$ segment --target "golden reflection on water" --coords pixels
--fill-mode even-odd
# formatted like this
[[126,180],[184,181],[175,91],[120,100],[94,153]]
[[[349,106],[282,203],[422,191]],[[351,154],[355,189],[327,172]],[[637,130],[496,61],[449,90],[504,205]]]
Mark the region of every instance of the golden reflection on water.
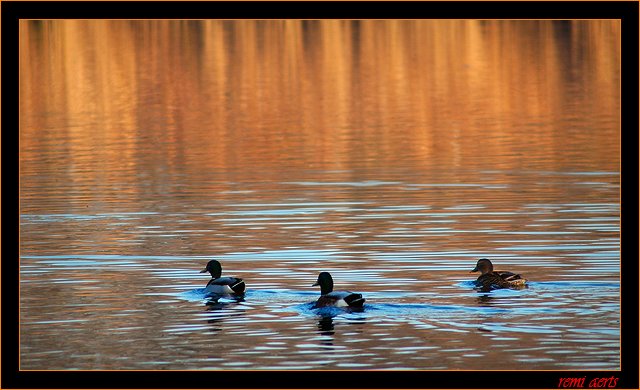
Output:
[[[408,165],[427,170],[434,162],[451,167],[477,166],[519,168],[544,161],[545,168],[566,167],[618,170],[620,29],[619,21],[544,21],[394,20],[156,21],[22,21],[21,26],[21,72],[20,83],[21,153],[24,160],[37,159],[45,131],[69,142],[64,153],[77,164],[95,167],[95,161],[107,160],[136,166],[141,143],[151,144],[154,157],[170,167],[184,166],[199,170],[260,165],[332,169]],[[577,148],[572,138],[585,138]]]

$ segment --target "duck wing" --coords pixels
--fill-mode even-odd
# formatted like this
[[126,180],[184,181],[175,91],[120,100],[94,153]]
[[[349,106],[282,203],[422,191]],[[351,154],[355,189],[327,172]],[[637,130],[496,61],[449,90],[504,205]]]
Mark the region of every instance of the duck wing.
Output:
[[321,296],[316,303],[316,307],[334,306],[341,307],[362,307],[365,301],[361,294],[348,291],[335,291]]
[[476,281],[476,285],[484,289],[488,289],[505,288],[509,287],[509,283],[498,274],[494,272],[492,273],[488,273],[480,276]]
[[511,272],[505,271],[495,271],[494,273],[500,276],[500,277],[511,285],[524,285],[527,281],[526,279],[522,278],[520,274],[516,274]]
[[342,299],[351,307],[363,307],[365,301],[365,297],[364,299],[361,294],[357,293],[351,293]]
[[206,286],[207,290],[218,293],[222,292],[225,293],[241,293],[245,291],[245,284],[242,278],[228,277],[222,277],[215,279],[211,279]]

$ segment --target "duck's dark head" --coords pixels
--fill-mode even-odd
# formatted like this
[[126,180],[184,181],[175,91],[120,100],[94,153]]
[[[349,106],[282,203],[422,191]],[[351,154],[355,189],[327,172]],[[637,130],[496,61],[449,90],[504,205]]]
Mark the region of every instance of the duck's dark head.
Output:
[[331,275],[327,272],[321,272],[318,277],[317,281],[311,286],[318,286],[318,284],[321,288],[321,295],[325,295],[333,291],[333,281]]
[[221,277],[222,272],[222,268],[220,263],[216,260],[210,260],[207,265],[206,268],[199,272],[202,273],[209,272],[214,279]]
[[488,259],[482,258],[484,259],[479,259],[477,263],[475,268],[471,271],[469,272],[481,272],[482,275],[492,272],[493,272],[493,266],[490,260]]

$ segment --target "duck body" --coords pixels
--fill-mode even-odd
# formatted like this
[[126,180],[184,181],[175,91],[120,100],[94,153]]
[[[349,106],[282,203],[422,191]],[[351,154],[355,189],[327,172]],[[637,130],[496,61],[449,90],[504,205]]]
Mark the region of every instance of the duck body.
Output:
[[476,287],[480,288],[482,291],[486,291],[494,289],[509,288],[522,288],[526,286],[527,280],[520,275],[507,271],[493,271],[493,265],[489,259],[479,259],[475,268],[471,272],[481,272],[481,274],[476,281]]
[[331,307],[354,308],[362,308],[365,301],[361,294],[348,291],[333,291],[333,281],[331,275],[327,272],[321,272],[316,282],[312,286],[321,286],[321,295],[316,302],[314,308]]
[[222,268],[220,264],[217,260],[210,260],[205,269],[199,272],[201,273],[210,272],[212,279],[206,284],[206,290],[209,292],[220,295],[233,294],[240,294],[244,293],[246,287],[243,279],[234,277],[222,277]]
[[316,301],[315,306],[317,308],[332,306],[335,307],[355,307],[362,308],[365,301],[361,294],[348,291],[337,291],[327,294],[323,295]]
[[212,293],[219,294],[242,294],[245,290],[245,284],[243,280],[239,278],[231,277],[219,277],[221,278],[211,279],[206,286],[206,290]]

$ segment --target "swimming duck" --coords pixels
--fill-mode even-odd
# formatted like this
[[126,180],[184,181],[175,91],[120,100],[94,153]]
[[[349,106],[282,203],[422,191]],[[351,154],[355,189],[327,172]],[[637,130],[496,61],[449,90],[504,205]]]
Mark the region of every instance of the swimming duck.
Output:
[[331,276],[328,272],[321,272],[318,277],[317,281],[312,286],[321,286],[321,295],[315,304],[316,308],[331,306],[340,307],[344,307],[361,308],[365,301],[361,294],[348,291],[333,291],[333,280]]
[[475,268],[471,272],[481,272],[481,274],[476,281],[476,286],[481,288],[484,291],[501,288],[520,288],[524,287],[527,280],[521,277],[521,275],[506,271],[494,271],[492,262],[488,259],[484,258],[478,260]]
[[212,279],[207,283],[206,290],[212,293],[219,294],[242,294],[245,290],[245,284],[242,279],[233,277],[221,277],[222,271],[221,264],[216,260],[210,260],[205,269],[199,272],[201,273],[210,272]]

